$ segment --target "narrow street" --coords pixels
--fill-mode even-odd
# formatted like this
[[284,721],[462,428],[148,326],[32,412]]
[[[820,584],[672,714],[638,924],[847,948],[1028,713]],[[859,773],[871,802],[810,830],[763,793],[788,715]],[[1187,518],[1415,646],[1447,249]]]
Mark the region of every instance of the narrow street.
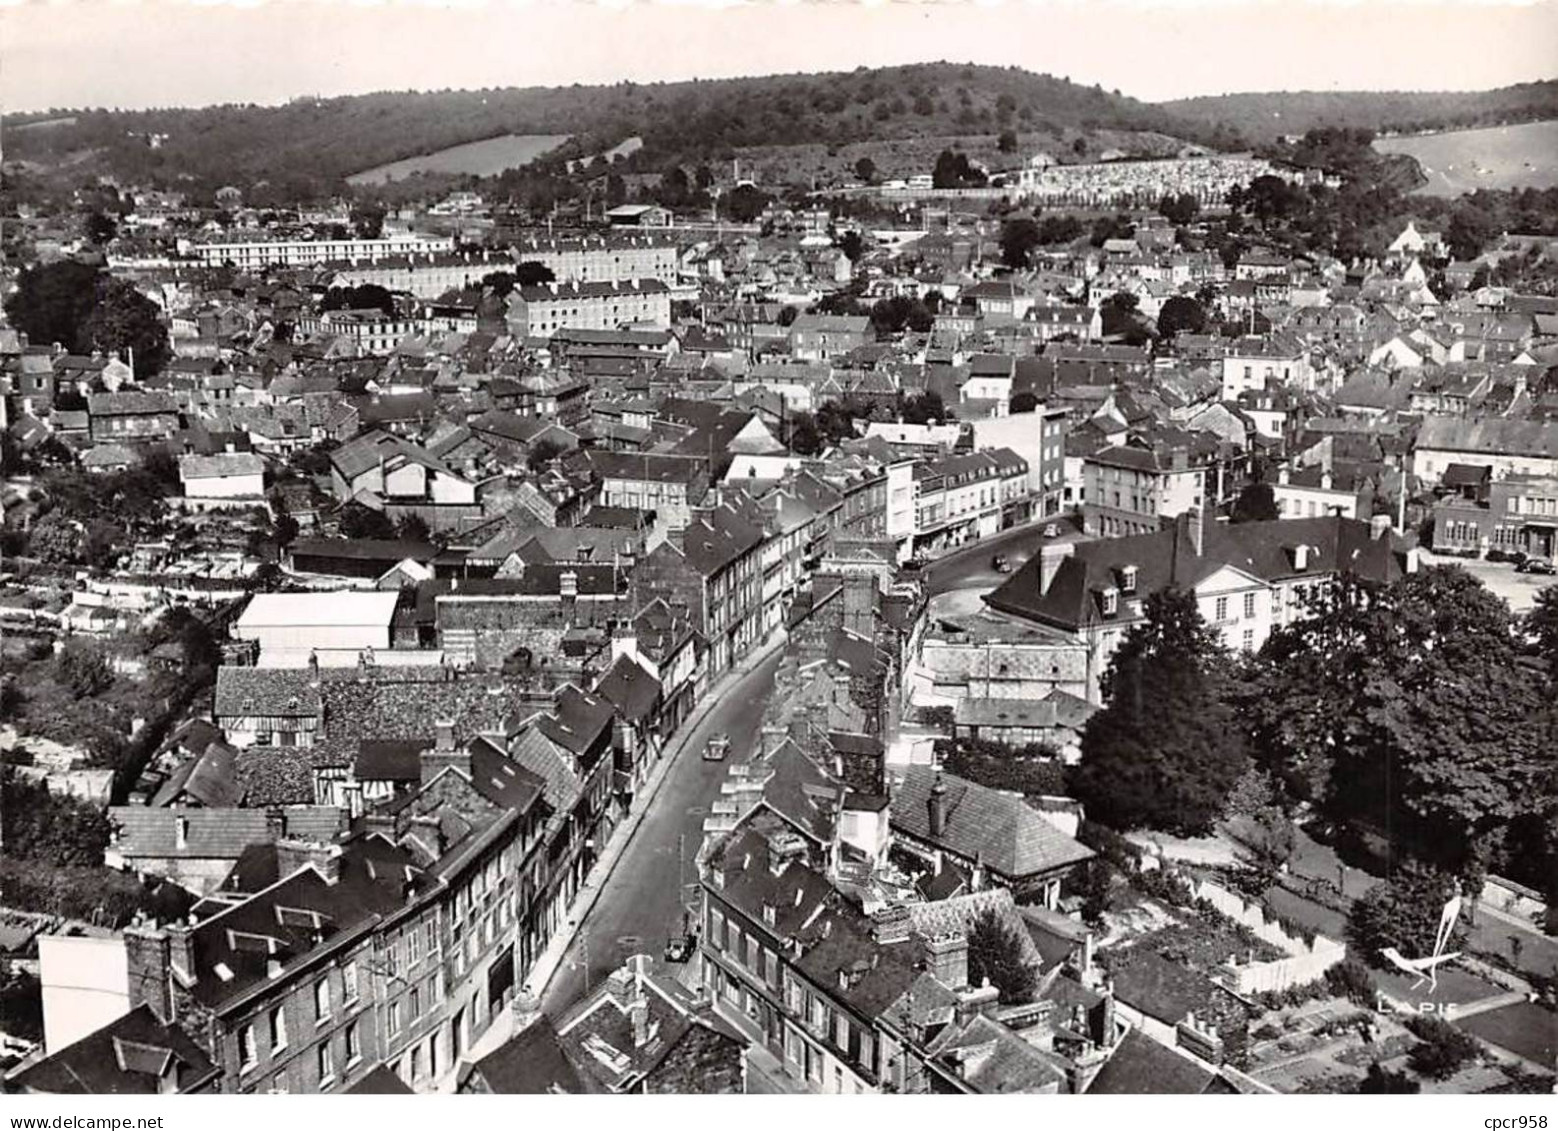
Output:
[[[702,839],[702,824],[732,761],[747,761],[757,743],[759,725],[782,653],[781,649],[724,690],[688,737],[652,803],[546,989],[541,1004],[546,1014],[556,1017],[585,994],[586,989],[634,953],[648,953],[659,959],[669,935],[681,932],[683,885],[696,885],[694,859]],[[720,731],[731,736],[731,754],[726,762],[704,761],[702,755],[707,739]]]

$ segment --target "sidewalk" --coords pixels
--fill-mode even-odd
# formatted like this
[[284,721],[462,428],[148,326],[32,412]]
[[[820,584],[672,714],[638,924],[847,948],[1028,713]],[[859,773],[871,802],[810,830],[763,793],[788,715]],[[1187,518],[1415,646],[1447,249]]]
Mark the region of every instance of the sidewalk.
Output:
[[[753,671],[787,643],[787,634],[781,629],[710,686],[664,751],[631,804],[627,815],[611,835],[599,859],[579,889],[567,919],[534,962],[519,992],[532,994],[540,1000],[654,800],[672,765],[684,752],[692,736],[712,706],[730,686]],[[461,1056],[465,1062],[475,1062],[507,1041],[513,1033],[512,1011],[505,1011]]]

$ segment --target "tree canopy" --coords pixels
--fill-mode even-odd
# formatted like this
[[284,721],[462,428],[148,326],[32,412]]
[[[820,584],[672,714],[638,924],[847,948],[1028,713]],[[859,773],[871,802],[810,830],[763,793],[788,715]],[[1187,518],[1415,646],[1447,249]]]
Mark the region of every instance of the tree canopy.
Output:
[[1203,622],[1193,593],[1170,587],[1148,595],[1144,603],[1144,620],[1131,629],[1111,659],[1102,684],[1106,706],[1088,720],[1082,739],[1082,757],[1072,783],[1091,816],[1116,829],[1150,827],[1185,835],[1203,835],[1214,827],[1233,788],[1249,764],[1244,742],[1229,702],[1226,673],[1228,659],[1216,634]]
[[1001,1004],[1021,1004],[1031,1001],[1037,987],[1037,972],[1025,959],[1023,946],[1014,929],[1002,920],[991,910],[984,910],[970,925],[968,932],[968,973],[970,985],[981,986],[986,980],[999,991]]

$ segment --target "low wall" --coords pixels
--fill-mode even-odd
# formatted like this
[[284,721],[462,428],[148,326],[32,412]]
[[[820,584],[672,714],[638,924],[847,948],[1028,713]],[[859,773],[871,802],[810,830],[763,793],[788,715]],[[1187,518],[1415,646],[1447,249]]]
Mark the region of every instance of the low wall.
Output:
[[1486,880],[1478,902],[1482,905],[1508,915],[1538,923],[1544,918],[1548,905],[1535,890],[1497,876],[1489,875]]
[[1203,881],[1193,888],[1193,894],[1286,955],[1283,959],[1243,964],[1231,962],[1218,971],[1233,991],[1243,996],[1279,992],[1315,981],[1346,957],[1345,944],[1316,933],[1310,941],[1292,936],[1281,923],[1268,917],[1266,910],[1213,883]]

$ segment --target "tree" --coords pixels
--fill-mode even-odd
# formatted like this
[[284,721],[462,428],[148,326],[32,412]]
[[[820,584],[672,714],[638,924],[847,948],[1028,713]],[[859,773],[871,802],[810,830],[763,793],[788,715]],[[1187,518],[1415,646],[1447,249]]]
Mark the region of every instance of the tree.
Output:
[[1157,324],[1160,335],[1168,341],[1182,331],[1199,334],[1204,331],[1207,321],[1207,315],[1201,303],[1189,296],[1175,295],[1164,302],[1160,310]]
[[1018,147],[1018,137],[1014,130],[1007,129],[1000,133],[997,147],[999,152],[1006,154],[1015,153]]
[[36,862],[61,867],[79,866],[100,867],[111,833],[106,811],[97,804],[65,795],[55,795],[44,782],[34,782],[20,776],[10,766],[0,766],[0,825],[5,829],[5,855],[15,860]]
[[1011,398],[1009,405],[1009,412],[1013,415],[1035,411],[1039,404],[1037,396],[1028,390],[1014,394]]
[[1245,485],[1232,508],[1231,521],[1235,523],[1274,521],[1280,518],[1272,485],[1266,482],[1256,482]]
[[854,165],[854,171],[858,179],[867,184],[875,183],[877,171],[874,161],[868,156],[861,156]]
[[779,326],[783,328],[791,326],[800,313],[799,309],[792,305],[786,305],[779,310],[776,321]]
[[526,458],[527,466],[531,471],[539,471],[547,467],[565,450],[561,444],[549,438],[542,438],[532,445]]
[[859,232],[851,229],[838,236],[835,242],[844,253],[851,263],[858,262],[864,252],[864,239]]
[[1185,225],[1191,223],[1199,213],[1200,205],[1195,196],[1189,193],[1182,193],[1177,195],[1165,194],[1160,200],[1158,206],[1159,213],[1176,225]]
[[979,986],[987,982],[998,990],[1001,1004],[1021,1004],[1031,1001],[1037,986],[1037,973],[1027,961],[1022,943],[1015,930],[997,916],[995,911],[986,909],[970,923],[968,931],[968,974],[970,985]]
[[749,224],[763,214],[773,199],[767,193],[753,185],[738,185],[719,199],[726,215],[739,224]]
[[425,519],[414,511],[405,515],[395,523],[395,536],[404,542],[427,543],[431,536],[431,531]]
[[341,535],[346,538],[359,539],[392,540],[397,536],[394,525],[386,515],[356,502],[349,502],[339,512],[339,526]]
[[1227,659],[1218,636],[1203,622],[1193,593],[1171,587],[1149,594],[1144,604],[1145,619],[1130,630],[1112,658],[1102,682],[1106,706],[1090,718],[1083,733],[1081,761],[1075,772],[1074,789],[1092,816],[1117,830],[1149,826],[1187,836],[1209,833],[1223,814],[1228,796],[1249,763],[1243,738],[1228,700]]
[[552,269],[545,264],[537,261],[523,261],[518,264],[514,270],[514,277],[516,285],[524,287],[540,286],[555,281],[555,275]]
[[72,638],[65,643],[56,660],[56,680],[78,700],[97,697],[112,685],[114,678],[113,672],[101,650],[95,644],[80,638]]
[[814,456],[820,454],[824,446],[824,438],[818,429],[813,414],[806,412],[800,412],[789,418],[789,446],[794,453],[803,456]]
[[946,409],[940,394],[931,389],[905,398],[902,404],[901,417],[905,423],[918,424],[939,423],[946,419]]
[[1444,1080],[1453,1076],[1466,1065],[1481,1058],[1481,1046],[1477,1039],[1442,1018],[1424,1015],[1410,1018],[1407,1027],[1420,1041],[1409,1054],[1408,1063],[1413,1070],[1436,1080]]
[[106,353],[132,359],[135,377],[140,381],[161,371],[172,353],[160,308],[131,284],[117,279],[110,279],[100,285],[95,306],[83,329],[93,347]]
[[85,230],[89,242],[100,247],[109,244],[117,234],[118,224],[114,217],[103,212],[94,210],[87,214],[85,221]]
[[349,218],[357,237],[361,239],[379,239],[382,233],[386,212],[383,207],[375,203],[363,202],[353,206]]
[[57,343],[74,352],[87,352],[89,339],[85,329],[96,305],[100,272],[96,267],[71,260],[62,260],[23,269],[18,277],[16,290],[5,302],[5,309],[13,328],[27,335],[33,344],[45,346]]
[[1003,222],[999,238],[1003,263],[1007,266],[1016,269],[1027,265],[1031,251],[1041,243],[1040,226],[1031,218],[1022,217]]
[[1386,1068],[1379,1062],[1374,1062],[1369,1065],[1366,1076],[1359,1086],[1359,1093],[1364,1094],[1416,1094],[1420,1092],[1420,1084],[1404,1073],[1395,1072]]
[[[1374,885],[1353,903],[1348,915],[1347,934],[1355,953],[1370,965],[1385,966],[1381,951],[1390,946],[1409,959],[1428,957],[1433,953],[1443,907],[1460,890],[1454,875],[1422,862],[1410,861],[1395,869],[1389,878]],[[1455,949],[1464,932],[1457,923],[1449,949]]]
[[1083,922],[1096,929],[1104,924],[1106,914],[1112,907],[1113,900],[1114,872],[1113,866],[1104,857],[1096,857],[1087,862],[1083,875],[1082,888],[1083,901],[1081,911]]
[[1558,585],[1543,588],[1535,596],[1533,607],[1524,620],[1527,633],[1535,637],[1536,652],[1547,661],[1550,673],[1558,679]]
[[980,187],[984,185],[986,178],[971,166],[966,153],[947,149],[939,154],[933,169],[933,184],[935,188],[953,188]]

